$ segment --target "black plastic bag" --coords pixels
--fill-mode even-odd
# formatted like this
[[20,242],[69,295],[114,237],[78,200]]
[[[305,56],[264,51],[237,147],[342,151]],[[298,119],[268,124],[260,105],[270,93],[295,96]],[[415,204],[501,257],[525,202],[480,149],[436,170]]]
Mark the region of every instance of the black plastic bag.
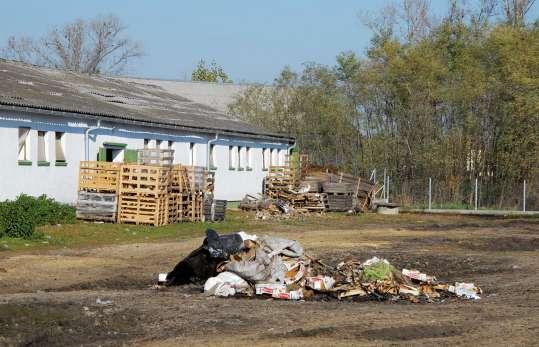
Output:
[[242,237],[236,233],[219,236],[215,230],[209,228],[206,232],[206,238],[203,244],[203,248],[207,250],[211,257],[219,259],[228,259],[230,255],[236,254],[244,249],[244,245]]

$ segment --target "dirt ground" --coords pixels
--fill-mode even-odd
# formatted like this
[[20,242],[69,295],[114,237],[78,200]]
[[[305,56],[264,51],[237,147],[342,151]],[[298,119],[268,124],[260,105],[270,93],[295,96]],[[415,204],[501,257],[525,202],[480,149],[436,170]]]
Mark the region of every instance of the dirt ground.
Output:
[[216,298],[204,296],[196,285],[155,291],[151,286],[159,272],[169,271],[183,257],[200,244],[201,238],[184,241],[116,245],[90,249],[84,248],[10,253],[0,252],[0,345],[56,346],[85,345],[105,346],[124,345],[163,346],[190,345],[401,345],[536,345],[539,337],[539,219],[511,220],[445,217],[412,224],[390,216],[393,222],[383,225],[355,225],[344,217],[318,223],[266,230],[268,234],[276,234],[301,241],[308,253],[334,264],[349,256],[365,259],[373,255],[385,257],[397,267],[418,268],[445,281],[473,281],[484,290],[483,298],[475,302],[451,298],[436,304],[400,302],[306,301],[293,302],[256,298]]

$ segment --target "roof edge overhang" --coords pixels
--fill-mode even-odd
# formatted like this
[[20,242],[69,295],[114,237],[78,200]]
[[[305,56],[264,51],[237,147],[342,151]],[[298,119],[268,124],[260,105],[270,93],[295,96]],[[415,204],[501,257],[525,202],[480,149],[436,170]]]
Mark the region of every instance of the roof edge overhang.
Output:
[[38,114],[71,117],[81,119],[102,120],[115,122],[123,124],[144,126],[156,128],[187,131],[208,134],[214,134],[218,133],[224,135],[234,136],[262,140],[285,142],[291,144],[295,143],[295,138],[290,136],[267,133],[246,132],[204,127],[182,125],[168,122],[153,121],[136,119],[128,116],[119,116],[110,114],[83,112],[47,106],[40,106],[28,104],[7,102],[0,100],[0,109]]

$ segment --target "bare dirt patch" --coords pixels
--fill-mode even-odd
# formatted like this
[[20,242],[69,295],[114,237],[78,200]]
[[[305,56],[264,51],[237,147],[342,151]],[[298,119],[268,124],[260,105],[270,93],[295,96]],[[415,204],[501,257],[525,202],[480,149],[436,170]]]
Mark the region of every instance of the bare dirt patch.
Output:
[[[432,220],[418,228],[417,223],[397,224],[381,227],[374,225],[355,225],[353,218],[330,216],[328,220],[320,219],[320,226],[304,225],[279,225],[267,231],[298,240],[303,243],[308,253],[334,264],[349,256],[364,259],[375,255],[386,258],[398,268],[417,268],[434,275],[444,281],[473,281],[484,289],[483,297],[478,303],[451,298],[436,304],[383,301],[320,301],[290,302],[257,298],[232,298],[222,299],[203,296],[200,284],[155,291],[149,288],[158,272],[169,270],[201,242],[200,238],[185,241],[111,246],[93,249],[70,249],[33,254],[11,254],[0,259],[0,290],[0,345],[105,346],[128,345],[161,346],[192,345],[360,345],[399,344],[534,345],[539,338],[539,290],[539,278],[534,275],[539,267],[539,252],[536,241],[539,236],[539,224],[529,220],[505,221],[459,218],[455,224],[446,216],[439,222]],[[96,299],[111,300],[109,305],[98,304]]]

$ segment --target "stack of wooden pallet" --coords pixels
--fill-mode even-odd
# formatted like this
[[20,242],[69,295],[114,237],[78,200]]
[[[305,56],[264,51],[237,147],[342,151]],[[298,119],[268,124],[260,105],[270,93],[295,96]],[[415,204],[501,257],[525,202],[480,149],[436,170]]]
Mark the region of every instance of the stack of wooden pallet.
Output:
[[151,165],[97,162],[81,162],[79,181],[80,188],[78,209],[80,218],[95,220],[103,220],[122,223],[148,224],[157,226],[188,221],[201,221],[204,217],[204,202],[206,198],[213,199],[214,176],[209,174],[204,167],[197,167],[177,165]]
[[170,181],[170,168],[163,166],[155,166],[132,164],[123,164],[120,171],[119,206],[118,223],[150,224],[156,226],[164,225],[169,223],[168,218],[169,213],[168,206],[169,201],[168,192]]
[[116,221],[117,211],[117,200],[120,165],[116,163],[102,162],[81,162],[79,173],[79,189],[76,209],[77,217],[81,219],[113,222]]
[[174,165],[171,169],[170,204],[169,208],[171,217],[174,222],[190,221],[194,222],[203,220],[203,207],[205,198],[211,198],[213,191],[213,175],[208,174],[208,172],[204,167],[192,166]]
[[181,165],[176,165],[171,168],[170,176],[169,197],[169,223],[178,223],[189,220],[188,216],[190,201],[189,181],[186,168]]

